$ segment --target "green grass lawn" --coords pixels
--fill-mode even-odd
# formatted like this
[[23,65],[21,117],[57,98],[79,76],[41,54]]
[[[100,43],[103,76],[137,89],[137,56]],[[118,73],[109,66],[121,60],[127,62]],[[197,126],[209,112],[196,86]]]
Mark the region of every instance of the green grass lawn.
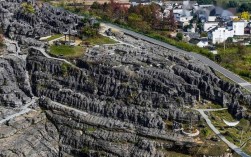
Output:
[[85,52],[85,48],[84,48],[80,46],[72,46],[62,45],[58,46],[54,45],[50,47],[50,54],[57,56],[61,56],[62,55],[63,57],[70,58],[74,58],[82,56]]
[[195,106],[197,107],[195,108],[204,109],[216,109],[223,108],[221,105],[210,102],[202,105]]
[[91,37],[84,40],[83,39],[84,44],[86,42],[90,44],[91,45],[96,45],[109,44],[113,44],[117,43],[117,42],[107,37],[100,35],[97,37]]
[[62,34],[56,34],[54,35],[53,35],[49,38],[45,40],[50,41],[51,41],[55,39],[59,38],[63,36]]

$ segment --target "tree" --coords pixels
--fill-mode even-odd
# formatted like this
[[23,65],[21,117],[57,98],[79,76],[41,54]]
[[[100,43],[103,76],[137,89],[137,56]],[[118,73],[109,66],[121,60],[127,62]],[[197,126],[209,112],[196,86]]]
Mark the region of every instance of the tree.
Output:
[[238,10],[239,12],[250,11],[251,9],[250,4],[246,3],[242,3]]
[[229,1],[227,5],[228,8],[234,8],[238,7],[238,3],[235,1]]
[[226,43],[233,43],[233,37],[228,37],[226,41]]
[[147,32],[151,29],[149,25],[145,20],[144,22],[142,16],[134,13],[130,13],[132,14],[129,14],[128,19],[128,24],[132,27],[138,28],[140,31]]
[[132,25],[132,24],[136,24],[142,22],[143,20],[142,21],[142,16],[135,13],[131,13],[130,15],[129,13],[128,19],[128,23]]
[[197,0],[198,4],[201,4],[199,5],[204,4],[213,4],[214,2],[214,0]]
[[89,26],[88,27],[84,27],[82,31],[82,34],[88,37],[93,37],[97,35],[98,33],[96,29]]
[[167,20],[167,29],[170,31],[175,31],[177,28],[177,24],[174,17],[173,11],[171,10],[169,14],[169,15],[166,20]]
[[100,24],[101,23],[98,22],[94,23],[92,27],[95,29],[99,30],[100,28]]
[[179,34],[178,32],[176,36],[177,40],[181,41],[183,38],[183,34],[179,32]]
[[93,3],[90,8],[93,9],[101,9],[101,5],[96,1],[94,2]]
[[201,35],[201,37],[208,37],[208,36],[207,32],[202,32]]
[[241,15],[241,19],[248,20],[250,20],[250,15],[248,11],[244,11],[246,12],[242,12]]

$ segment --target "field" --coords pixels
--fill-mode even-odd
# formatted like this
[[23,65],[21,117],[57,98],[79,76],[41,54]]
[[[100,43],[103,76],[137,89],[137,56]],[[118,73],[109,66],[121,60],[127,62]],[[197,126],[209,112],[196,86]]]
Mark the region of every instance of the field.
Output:
[[80,46],[73,46],[59,45],[61,46],[52,45],[50,48],[50,54],[56,56],[61,56],[67,58],[74,58],[79,57],[83,55],[85,51],[85,48],[84,48]]
[[224,52],[224,49],[219,47],[218,52],[221,58],[221,61],[218,63],[222,65],[222,66],[239,75],[243,78],[250,82],[251,82],[251,48],[250,46],[242,47],[234,46],[236,47],[230,46],[232,47],[228,47]]

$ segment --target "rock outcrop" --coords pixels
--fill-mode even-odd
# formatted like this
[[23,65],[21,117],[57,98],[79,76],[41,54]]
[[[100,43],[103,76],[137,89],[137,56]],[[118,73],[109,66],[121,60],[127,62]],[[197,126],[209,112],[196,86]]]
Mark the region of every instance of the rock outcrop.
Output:
[[8,107],[20,107],[31,100],[32,94],[31,89],[29,83],[29,77],[27,72],[26,74],[26,63],[23,59],[13,56],[8,55],[10,56],[5,56],[4,58],[0,58],[0,99],[1,105]]

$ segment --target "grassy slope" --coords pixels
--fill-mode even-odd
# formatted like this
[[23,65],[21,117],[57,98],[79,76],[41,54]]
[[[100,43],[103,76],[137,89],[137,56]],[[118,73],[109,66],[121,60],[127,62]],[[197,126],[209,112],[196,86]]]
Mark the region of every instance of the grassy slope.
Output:
[[57,56],[62,55],[67,58],[70,58],[79,57],[84,54],[85,50],[83,47],[79,46],[68,46],[64,45],[56,46],[54,45],[50,47],[50,52],[52,55],[56,55]]
[[238,49],[236,48],[227,48],[224,52],[223,48],[219,48],[218,51],[221,56],[222,60],[221,65],[226,68],[241,76],[248,81],[251,82],[251,47],[249,46],[245,48],[247,52],[245,55],[241,56],[238,53]]

